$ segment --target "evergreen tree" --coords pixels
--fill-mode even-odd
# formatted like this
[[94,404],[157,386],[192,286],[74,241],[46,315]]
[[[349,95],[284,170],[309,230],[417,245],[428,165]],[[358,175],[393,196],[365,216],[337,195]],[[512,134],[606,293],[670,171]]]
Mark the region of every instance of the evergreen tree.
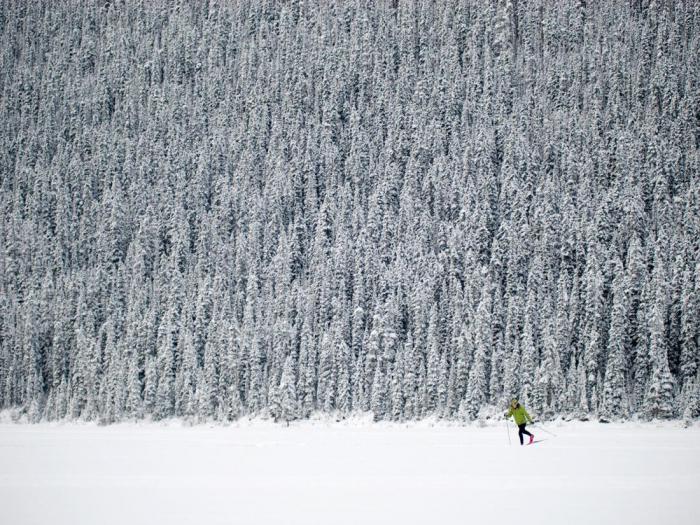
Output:
[[290,354],[286,359],[284,365],[279,389],[281,393],[281,410],[280,417],[288,423],[298,418],[298,404],[292,357]]
[[335,410],[337,374],[335,349],[330,335],[327,332],[323,337],[321,344],[318,379],[318,397],[319,407],[326,412],[330,412]]
[[663,273],[663,260],[658,249],[655,259],[657,264],[654,274],[654,282],[655,296],[649,321],[651,367],[652,371],[648,390],[645,401],[647,416],[654,418],[669,418],[674,415],[673,394],[674,382],[669,368],[665,335],[666,330],[667,294]]
[[385,419],[386,415],[387,395],[387,391],[386,378],[381,366],[377,366],[375,370],[375,374],[372,387],[371,408],[375,421]]
[[610,328],[608,338],[607,360],[603,396],[603,406],[601,410],[601,415],[606,418],[613,418],[626,417],[628,413],[626,369],[625,358],[628,352],[629,345],[627,337],[628,332],[626,324],[628,319],[627,310],[628,301],[625,291],[625,280],[621,261],[618,259],[615,263],[615,276],[613,282],[613,302]]
[[472,419],[476,418],[482,405],[488,401],[487,367],[492,345],[492,300],[491,295],[492,291],[489,286],[484,285],[476,315],[474,326],[474,341],[475,345],[474,362],[470,371],[466,395],[465,399],[467,403],[467,415]]
[[531,322],[529,316],[526,316],[525,323],[522,337],[520,366],[518,372],[520,383],[520,396],[519,398],[524,405],[529,405],[534,393],[534,372],[537,368],[536,357],[536,350],[533,338]]
[[585,298],[584,347],[585,365],[587,373],[587,389],[590,397],[588,401],[590,410],[595,412],[598,404],[593,402],[594,388],[597,384],[600,371],[600,361],[602,353],[603,337],[603,276],[595,255],[591,255],[587,264],[585,277],[586,287]]
[[[683,291],[681,299],[681,323],[680,344],[681,348],[680,355],[680,370],[683,383],[692,380],[698,369],[698,315],[700,315],[700,311],[694,277],[690,271],[686,270],[683,281]],[[700,264],[695,273],[700,276]]]

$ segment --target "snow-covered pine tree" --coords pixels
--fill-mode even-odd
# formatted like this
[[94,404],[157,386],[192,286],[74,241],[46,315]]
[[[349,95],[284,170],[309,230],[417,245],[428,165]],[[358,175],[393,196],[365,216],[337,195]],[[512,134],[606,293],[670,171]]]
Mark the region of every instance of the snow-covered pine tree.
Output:
[[627,311],[628,299],[625,292],[625,276],[621,260],[615,260],[615,266],[612,290],[613,296],[613,302],[607,348],[607,361],[605,371],[601,417],[609,420],[613,418],[625,418],[629,412],[629,405],[627,393],[627,377],[626,356],[629,350],[628,331],[627,324],[628,318]]
[[651,418],[671,418],[674,414],[673,398],[674,394],[674,382],[669,368],[665,335],[666,329],[666,318],[668,306],[667,287],[664,272],[664,260],[661,254],[661,248],[657,247],[655,258],[655,265],[653,281],[653,288],[655,292],[649,320],[649,350],[651,361],[651,374],[649,386],[645,400],[645,411],[647,416]]
[[559,347],[557,343],[555,324],[555,320],[550,318],[545,324],[543,339],[542,359],[540,365],[539,379],[535,387],[539,395],[541,406],[534,405],[539,411],[540,416],[551,417],[560,412],[564,400],[563,389],[565,384],[560,360]]
[[337,381],[336,350],[331,335],[326,332],[322,337],[319,362],[318,383],[318,400],[319,408],[326,412],[330,412],[335,409]]
[[298,401],[294,373],[293,358],[290,354],[285,360],[279,388],[281,397],[280,418],[288,423],[298,418]]
[[386,376],[381,366],[378,365],[375,369],[374,379],[372,387],[371,404],[371,409],[375,421],[386,419],[387,401],[387,385]]
[[588,404],[591,411],[596,412],[598,408],[597,403],[593,403],[593,395],[596,389],[599,372],[599,363],[602,352],[603,336],[603,277],[598,260],[593,250],[590,249],[585,276],[585,297],[584,344],[584,359],[588,382],[587,389],[589,396]]
[[532,324],[529,315],[525,319],[524,329],[522,336],[520,365],[517,372],[520,384],[520,394],[519,398],[524,405],[528,406],[533,398],[535,386],[535,372],[537,368],[536,355],[536,350],[532,330]]
[[465,400],[467,404],[466,408],[469,419],[476,418],[482,406],[488,402],[488,363],[492,349],[493,340],[492,329],[492,290],[490,286],[486,285],[483,287],[474,323],[474,361],[469,374]]
[[698,370],[698,337],[699,329],[698,316],[700,316],[700,301],[697,295],[696,285],[695,280],[696,276],[700,276],[700,263],[694,272],[687,268],[684,274],[681,301],[680,365],[681,379],[684,385],[685,382],[692,381]]

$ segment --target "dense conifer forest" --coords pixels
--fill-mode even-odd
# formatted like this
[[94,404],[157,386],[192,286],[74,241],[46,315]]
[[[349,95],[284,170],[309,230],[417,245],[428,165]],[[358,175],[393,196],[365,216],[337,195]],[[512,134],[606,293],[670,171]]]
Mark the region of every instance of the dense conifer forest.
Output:
[[320,413],[338,417],[370,411],[376,420],[402,421],[430,417],[468,421],[502,413],[508,399],[517,395],[537,418],[694,418],[700,415],[700,3],[693,0],[554,0],[334,1],[0,0],[0,406],[30,421],[70,418],[104,422],[139,419],[231,420],[250,415],[290,421]]

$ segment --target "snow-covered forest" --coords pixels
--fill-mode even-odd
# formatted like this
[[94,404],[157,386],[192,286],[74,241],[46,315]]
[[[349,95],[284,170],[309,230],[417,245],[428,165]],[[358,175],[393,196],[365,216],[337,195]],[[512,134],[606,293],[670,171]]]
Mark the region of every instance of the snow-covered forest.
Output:
[[144,418],[235,419],[245,414],[292,421],[319,412],[340,416],[370,410],[377,420],[409,420],[426,417],[467,420],[502,413],[508,398],[518,395],[535,417],[666,418],[700,416],[699,349],[700,285],[700,3],[693,0],[531,0],[299,1],[1,0],[0,17],[0,408],[13,408],[29,420],[69,418],[107,422]]

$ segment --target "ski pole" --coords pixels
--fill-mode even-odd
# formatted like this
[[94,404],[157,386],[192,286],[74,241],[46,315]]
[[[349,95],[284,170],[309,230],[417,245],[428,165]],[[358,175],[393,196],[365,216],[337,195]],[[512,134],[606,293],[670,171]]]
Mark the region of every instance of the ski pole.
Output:
[[557,437],[556,434],[550,431],[545,428],[539,423],[533,423],[533,426],[555,437]]
[[512,446],[510,435],[509,427],[508,422],[506,419],[505,423],[507,431],[508,436],[509,446]]

